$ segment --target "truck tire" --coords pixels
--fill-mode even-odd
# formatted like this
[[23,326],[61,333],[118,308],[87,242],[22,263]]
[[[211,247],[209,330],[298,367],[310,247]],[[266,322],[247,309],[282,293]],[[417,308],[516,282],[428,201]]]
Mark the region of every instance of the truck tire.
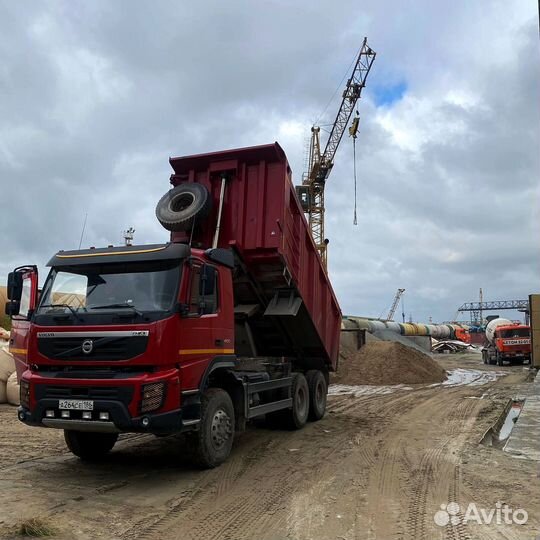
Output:
[[64,436],[67,447],[71,452],[82,460],[91,461],[98,460],[104,457],[114,446],[118,438],[118,434],[114,433],[102,433],[82,432],[70,430],[64,430]]
[[496,364],[499,366],[503,366],[504,362],[504,361],[501,355],[497,352],[496,355]]
[[183,183],[168,191],[158,202],[156,208],[156,217],[165,229],[172,231],[188,231],[191,229],[195,219],[199,221],[205,218],[208,214],[211,204],[211,198],[209,192],[205,186],[197,183]]
[[482,352],[482,356],[483,362],[484,364],[488,364],[489,360],[488,359],[487,351],[483,350]]
[[328,389],[327,388],[326,380],[323,374],[320,370],[309,370],[306,374],[306,378],[309,390],[309,419],[312,421],[317,421],[323,418],[326,410],[327,394]]
[[213,468],[221,464],[227,459],[231,452],[235,430],[235,419],[234,408],[231,398],[225,390],[218,388],[210,388],[203,395],[201,401],[201,419],[198,431],[189,434],[189,443],[191,444],[195,463],[202,468]]
[[307,422],[309,411],[309,387],[305,376],[301,373],[294,373],[291,388],[291,395],[293,403],[292,408],[285,411],[285,425],[290,429],[301,429]]

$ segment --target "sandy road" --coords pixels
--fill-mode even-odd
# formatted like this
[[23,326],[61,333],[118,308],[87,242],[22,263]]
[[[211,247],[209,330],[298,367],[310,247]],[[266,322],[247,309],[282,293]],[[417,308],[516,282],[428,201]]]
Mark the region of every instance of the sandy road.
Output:
[[[507,367],[508,376],[482,386],[421,387],[384,394],[358,396],[344,395],[331,397],[328,416],[298,432],[282,432],[259,426],[239,436],[229,461],[214,471],[196,471],[183,461],[181,437],[156,438],[143,435],[131,436],[120,442],[106,462],[96,465],[83,464],[66,452],[59,431],[29,429],[15,421],[13,408],[1,407],[2,436],[0,441],[1,471],[0,536],[13,538],[13,528],[20,520],[33,516],[48,516],[58,531],[57,538],[138,540],[143,539],[299,539],[489,539],[532,539],[539,533],[540,503],[538,464],[509,457],[501,451],[478,444],[484,431],[494,422],[518,384],[526,378],[525,370]],[[527,525],[436,525],[433,518],[442,503],[458,502],[463,510],[471,502],[489,509],[498,501],[528,510],[529,518]],[[447,367],[483,368],[475,355],[445,360]]]

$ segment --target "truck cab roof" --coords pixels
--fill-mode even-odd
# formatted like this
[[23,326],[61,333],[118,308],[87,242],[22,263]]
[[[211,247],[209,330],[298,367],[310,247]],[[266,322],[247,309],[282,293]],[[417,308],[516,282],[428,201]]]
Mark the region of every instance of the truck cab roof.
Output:
[[111,246],[104,248],[93,248],[81,250],[65,251],[60,251],[53,256],[46,265],[53,267],[63,267],[110,263],[144,262],[149,261],[183,259],[189,256],[191,252],[190,248],[187,244],[173,243],[166,243],[164,244],[132,245],[133,246]]
[[511,325],[503,325],[496,327],[495,332],[503,331],[505,330],[526,329],[530,329],[530,326],[526,325],[518,324],[513,324]]

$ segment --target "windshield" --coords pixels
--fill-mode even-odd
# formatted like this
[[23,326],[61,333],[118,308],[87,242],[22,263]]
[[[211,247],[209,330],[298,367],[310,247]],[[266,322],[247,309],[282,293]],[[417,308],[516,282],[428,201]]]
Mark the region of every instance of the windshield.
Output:
[[501,330],[500,333],[500,337],[503,338],[514,338],[529,337],[530,332],[528,328],[517,328],[513,329],[509,329]]
[[130,309],[135,312],[164,311],[170,310],[174,304],[180,276],[180,268],[179,261],[160,261],[156,262],[98,265],[90,265],[53,269],[45,285],[37,313],[44,314],[54,311],[75,312],[79,313],[108,310]]

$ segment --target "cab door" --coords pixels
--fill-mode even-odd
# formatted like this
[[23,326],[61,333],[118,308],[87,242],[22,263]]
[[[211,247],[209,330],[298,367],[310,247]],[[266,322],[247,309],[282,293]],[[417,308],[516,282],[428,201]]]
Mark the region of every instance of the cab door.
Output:
[[184,388],[196,388],[199,384],[200,380],[210,363],[217,360],[231,362],[231,358],[234,353],[234,331],[232,289],[230,270],[196,259],[191,259],[188,269],[189,273],[184,293],[183,304],[185,308],[181,318],[179,338],[179,358]]
[[6,314],[11,317],[12,323],[9,345],[9,349],[14,358],[17,372],[17,376],[19,380],[23,372],[27,369],[28,361],[28,344],[30,329],[30,321],[38,301],[38,272],[36,266],[25,266],[17,268],[8,275],[7,295],[9,300],[6,306]]

